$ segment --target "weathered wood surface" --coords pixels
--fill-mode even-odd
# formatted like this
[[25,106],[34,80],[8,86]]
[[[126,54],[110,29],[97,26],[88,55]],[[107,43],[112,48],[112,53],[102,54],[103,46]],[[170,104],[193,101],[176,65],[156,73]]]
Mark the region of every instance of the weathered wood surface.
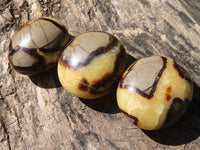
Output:
[[[200,80],[199,76],[200,68],[200,24],[199,26],[177,0],[71,0],[1,0],[0,3],[0,149],[4,150],[11,149],[21,150],[26,149],[84,149],[96,149],[100,150],[109,149],[143,149],[192,149],[190,150],[200,149],[200,88]],[[58,80],[55,67],[46,73],[29,77],[17,73],[13,70],[8,62],[7,55],[9,39],[16,29],[21,25],[30,19],[36,18],[42,16],[52,16],[60,19],[66,26],[69,32],[72,36],[76,36],[83,32],[93,30],[102,30],[116,35],[126,47],[129,54],[129,64],[136,59],[153,54],[165,55],[174,58],[177,62],[185,67],[191,75],[195,85],[195,91],[193,101],[185,116],[176,124],[170,128],[159,131],[144,131],[138,128],[126,119],[117,107],[115,95],[115,91],[103,98],[96,100],[85,100],[74,97],[65,91],[61,86]]]

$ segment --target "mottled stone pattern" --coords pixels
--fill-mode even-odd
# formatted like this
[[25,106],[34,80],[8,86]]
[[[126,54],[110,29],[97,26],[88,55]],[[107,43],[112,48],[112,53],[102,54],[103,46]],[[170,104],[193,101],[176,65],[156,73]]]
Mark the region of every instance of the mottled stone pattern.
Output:
[[[117,101],[119,108],[128,114],[128,116],[132,116],[132,118],[137,118],[133,120],[135,121],[140,128],[148,130],[157,130],[167,126],[171,125],[177,121],[183,115],[192,99],[193,95],[193,84],[192,84],[189,76],[183,68],[176,63],[171,58],[157,55],[153,55],[138,60],[131,65],[123,75],[119,83],[117,90]],[[174,67],[178,65],[180,67]]]
[[57,62],[63,50],[65,45],[67,44],[69,37],[68,32],[62,23],[61,23],[57,20],[53,18],[47,17],[39,17],[41,18],[31,20],[27,22],[23,25],[19,27],[12,37],[10,42],[8,58],[10,63],[16,71],[23,74],[30,75],[45,71],[49,69],[54,66]]
[[124,71],[126,66],[126,53],[124,47],[118,39],[114,36],[105,32],[99,32],[101,31],[96,32],[87,32],[82,34],[78,36],[73,40],[72,40],[63,52],[59,60],[58,65],[58,74],[59,80],[65,89],[72,94],[81,98],[92,99],[101,97],[105,95],[116,85]]
[[[1,0],[0,3],[0,149],[5,150],[14,149],[18,150],[29,149],[96,149],[100,150],[107,149],[115,149],[119,150],[132,149],[163,149],[178,150],[176,149],[194,150],[200,148],[200,113],[199,108],[200,104],[199,100],[200,96],[199,92],[200,80],[199,76],[200,68],[200,57],[199,53],[200,33],[200,27],[181,4],[176,0],[171,1],[163,0],[81,0],[17,0],[13,1],[9,0]],[[7,54],[8,54],[9,39],[17,28],[29,20],[42,16],[48,16],[55,17],[61,20],[65,25],[72,36],[76,36],[85,31],[103,30],[117,36],[125,46],[129,54],[129,64],[142,57],[154,54],[165,55],[171,57],[188,71],[191,76],[194,83],[194,98],[185,116],[178,123],[171,127],[164,130],[152,132],[140,130],[133,123],[129,122],[119,110],[116,103],[115,90],[109,95],[101,99],[90,101],[73,97],[64,90],[59,83],[55,68],[45,73],[28,77],[18,74],[13,70],[8,62]]]

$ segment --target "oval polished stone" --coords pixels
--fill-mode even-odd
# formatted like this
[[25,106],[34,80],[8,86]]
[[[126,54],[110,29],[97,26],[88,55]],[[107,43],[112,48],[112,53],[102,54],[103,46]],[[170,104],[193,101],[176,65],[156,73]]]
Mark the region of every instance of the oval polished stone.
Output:
[[123,75],[117,89],[117,100],[119,108],[138,126],[143,129],[150,130],[156,130],[170,125],[177,121],[183,114],[186,110],[190,101],[192,100],[193,90],[193,85],[189,76],[184,69],[170,58],[162,56],[152,56],[144,58],[137,61],[130,66]]
[[110,34],[103,32],[96,31],[84,33],[80,35],[70,42],[69,44],[63,52],[59,60],[58,67],[58,73],[59,79],[62,85],[66,90],[74,95],[82,98],[91,99],[97,98],[102,96],[108,93],[116,82],[120,77],[125,69],[126,63],[126,55],[125,48],[117,38]]
[[59,21],[49,17],[43,17],[29,21],[22,26],[16,31],[12,37],[9,48],[9,52],[8,56],[10,63],[14,68],[18,72],[23,74],[30,75],[40,72],[45,71],[54,66],[57,62],[63,50],[65,45],[67,44],[69,37],[68,33],[66,29],[63,24]]

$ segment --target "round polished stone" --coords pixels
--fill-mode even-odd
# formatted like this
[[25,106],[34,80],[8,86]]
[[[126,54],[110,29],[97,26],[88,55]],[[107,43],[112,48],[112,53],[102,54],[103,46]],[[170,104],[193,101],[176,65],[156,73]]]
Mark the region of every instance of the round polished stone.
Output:
[[62,85],[66,90],[74,95],[82,98],[91,99],[97,98],[103,96],[109,92],[121,76],[125,69],[126,63],[126,54],[124,46],[121,43],[116,37],[108,33],[104,32],[95,31],[91,32],[84,33],[80,35],[70,42],[62,54],[59,60],[58,67],[58,73],[59,79]]
[[152,56],[144,58],[137,61],[130,66],[123,75],[117,89],[117,101],[120,109],[138,126],[143,129],[150,130],[156,130],[170,125],[177,121],[183,114],[186,110],[189,104],[192,99],[193,91],[193,85],[189,76],[184,69],[170,58],[162,56]]
[[19,28],[17,30],[12,37],[9,48],[8,58],[9,58],[10,63],[14,68],[18,72],[23,74],[30,75],[45,71],[56,65],[57,62],[69,38],[68,32],[67,31],[63,24],[59,21],[49,17],[40,17],[42,18],[35,19],[28,22]]

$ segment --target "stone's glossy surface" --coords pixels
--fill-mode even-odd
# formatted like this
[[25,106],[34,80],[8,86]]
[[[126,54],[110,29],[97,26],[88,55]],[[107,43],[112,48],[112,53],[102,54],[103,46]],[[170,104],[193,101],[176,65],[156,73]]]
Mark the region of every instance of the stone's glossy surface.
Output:
[[122,74],[125,69],[126,63],[126,53],[124,47],[117,38],[110,34],[103,32],[88,32],[80,35],[72,41],[69,44],[63,52],[59,60],[58,67],[58,73],[59,79],[63,87],[72,94],[82,98],[91,99],[97,98],[103,96],[108,93],[113,86],[120,78]]
[[69,38],[68,32],[67,31],[63,24],[59,22],[59,21],[52,18],[47,17],[44,17],[33,20],[32,20],[26,23],[17,30],[13,36],[10,43],[8,57],[11,64],[14,68],[14,69],[20,73],[28,75],[34,74],[40,72],[47,70],[56,64],[61,54],[61,53]]
[[117,101],[120,109],[127,114],[129,118],[134,121],[136,125],[143,129],[150,130],[156,130],[170,125],[177,121],[181,117],[185,111],[189,103],[192,99],[193,91],[193,85],[188,75],[184,69],[170,58],[162,56],[151,56],[149,57],[143,58],[132,64],[126,71],[123,75],[117,89]]

